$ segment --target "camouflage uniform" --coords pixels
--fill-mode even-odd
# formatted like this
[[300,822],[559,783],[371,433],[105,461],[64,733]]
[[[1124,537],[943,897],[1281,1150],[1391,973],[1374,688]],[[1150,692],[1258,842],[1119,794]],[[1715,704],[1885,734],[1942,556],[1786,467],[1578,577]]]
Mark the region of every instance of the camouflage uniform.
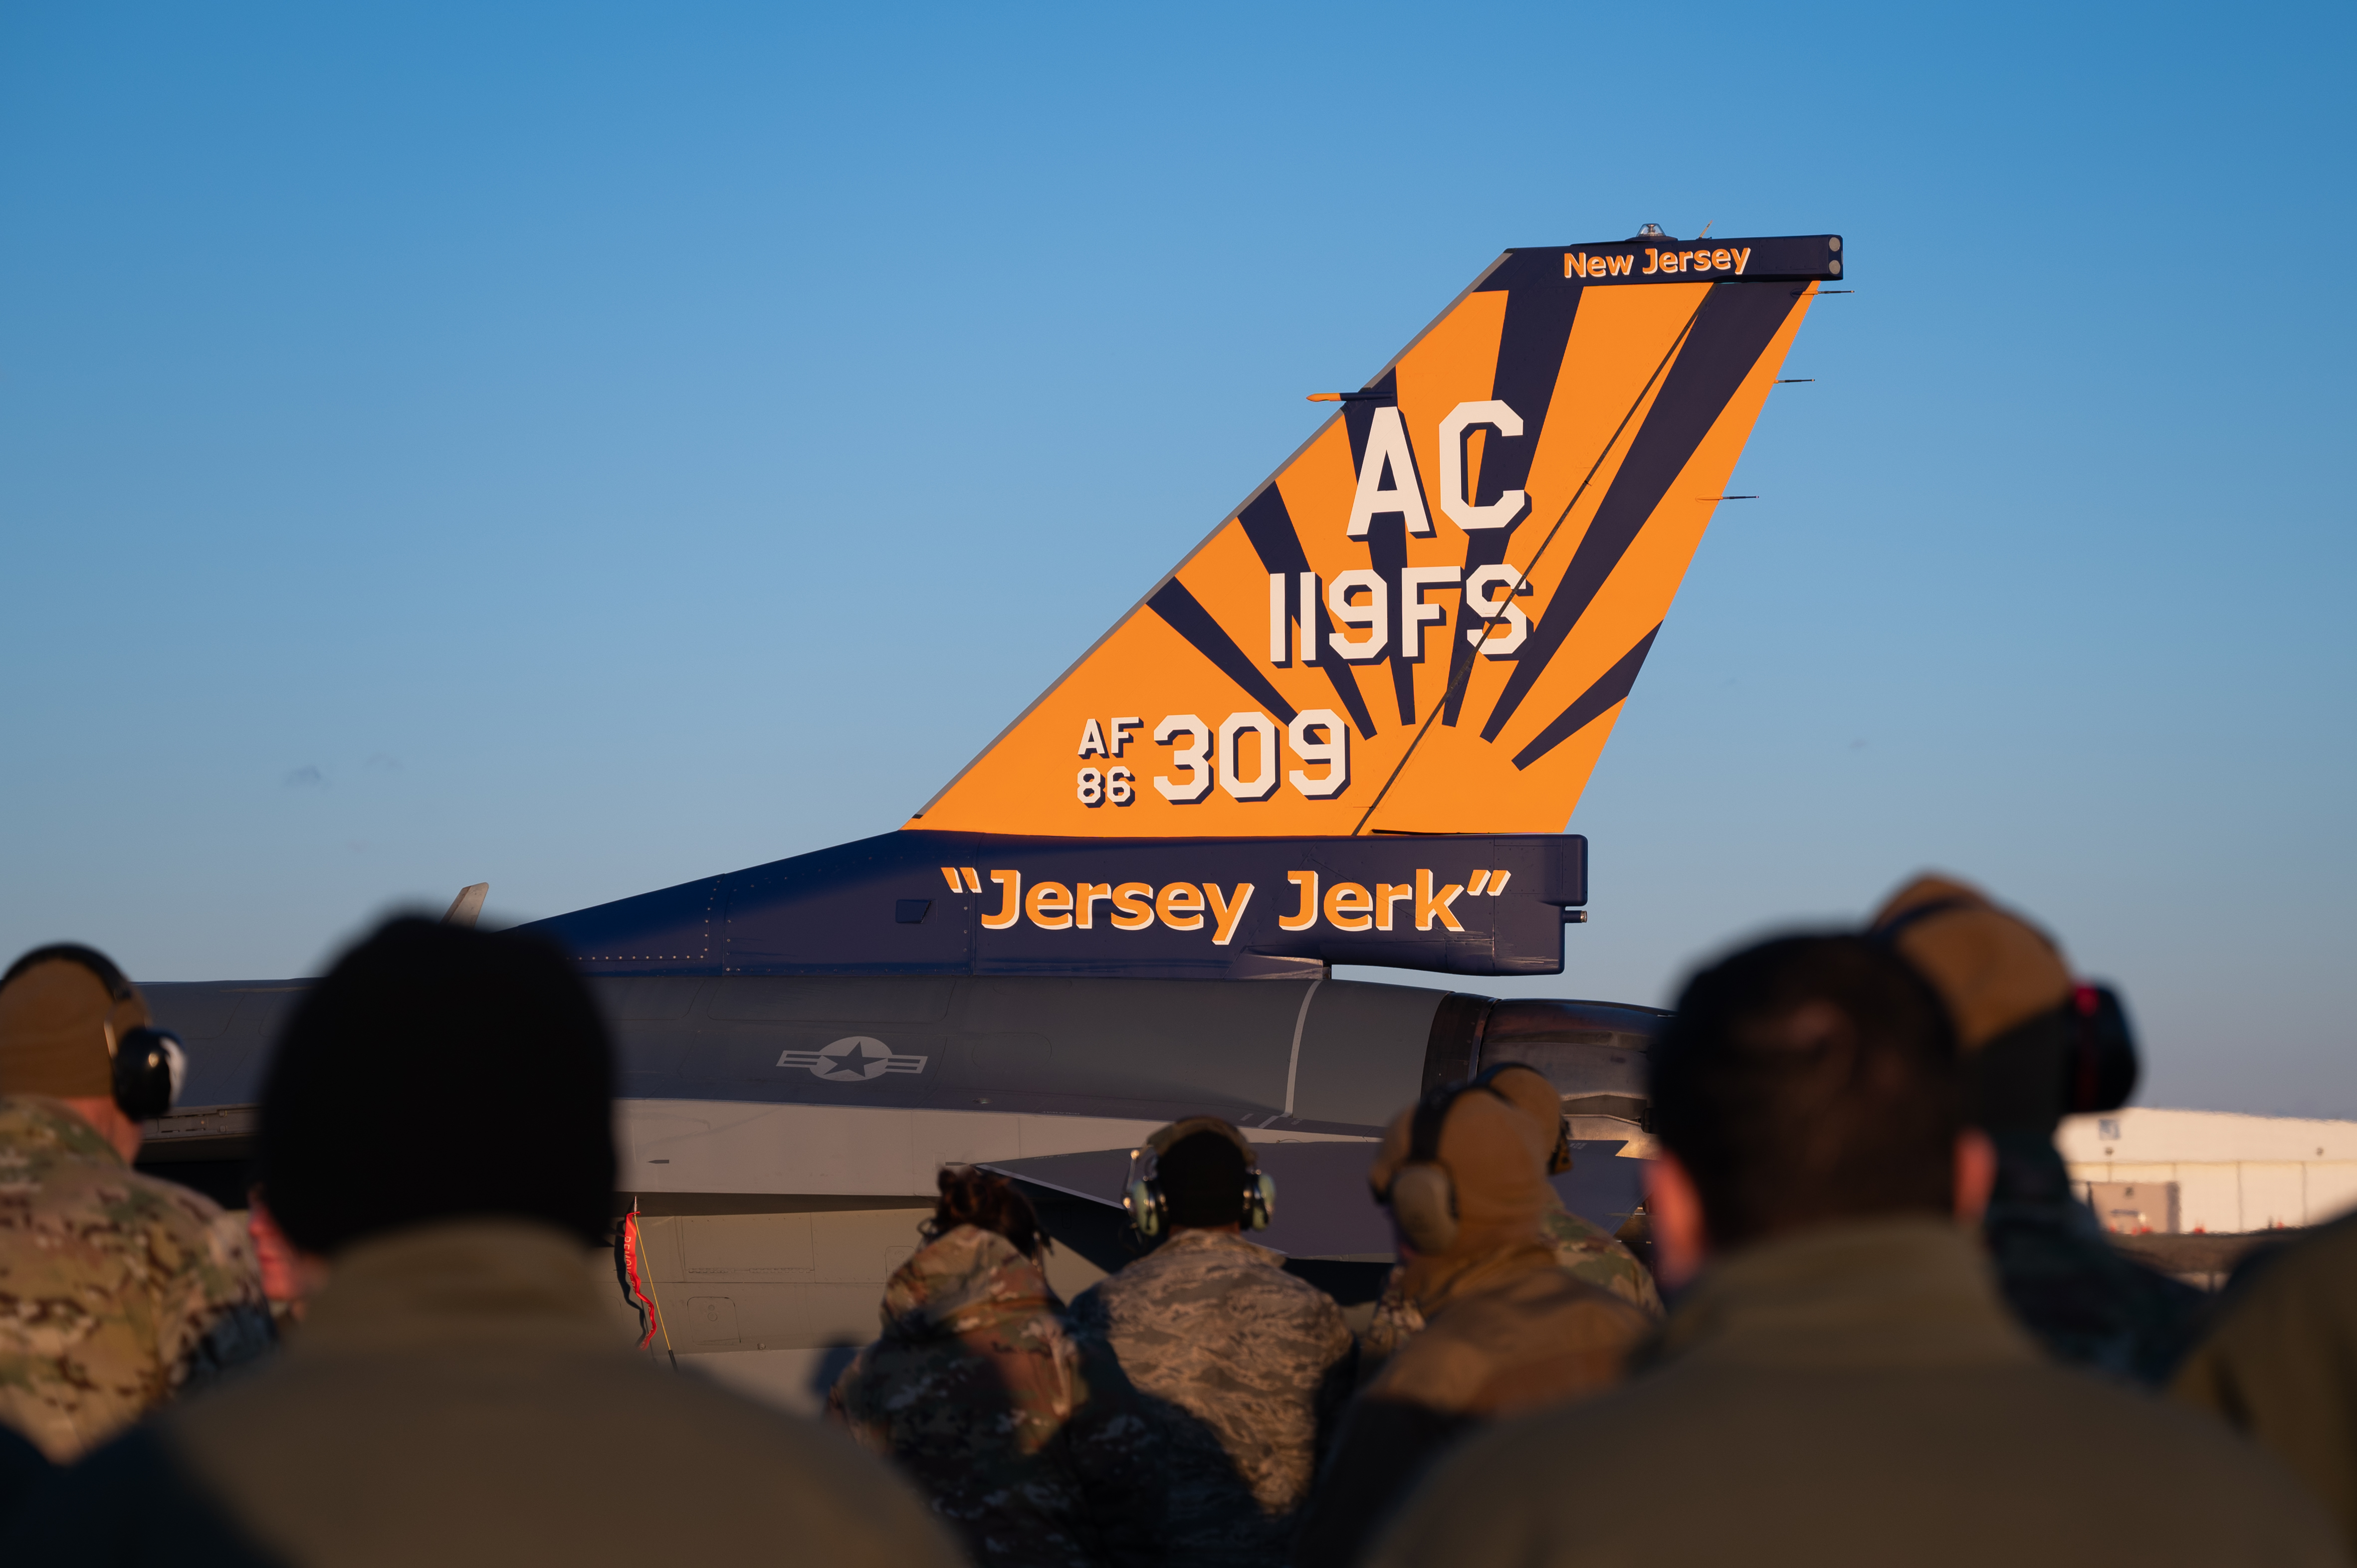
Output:
[[1354,1345],[1338,1307],[1323,1292],[1282,1270],[1283,1255],[1227,1230],[1178,1230],[1156,1251],[1084,1292],[1072,1305],[1075,1336],[1109,1348],[1164,1428],[1170,1477],[1170,1536],[1173,1556],[1194,1565],[1283,1564],[1323,1445],[1350,1382]]
[[2106,1238],[2090,1210],[2072,1195],[2067,1167],[2049,1137],[2034,1133],[1996,1133],[1999,1158],[1997,1182],[1984,1219],[1984,1233],[2002,1294],[2018,1318],[2054,1358],[2157,1388],[2165,1386],[2201,1326],[2209,1297],[2194,1287],[2149,1269],[2121,1253]]
[[861,1352],[834,1385],[828,1408],[869,1449],[890,1457],[926,1493],[936,1514],[958,1530],[976,1563],[1020,1568],[1142,1568],[1163,1562],[1161,1470],[1154,1434],[1114,1365],[1068,1335],[1059,1304],[1038,1265],[996,1232],[961,1225],[923,1248],[897,1271],[886,1287],[883,1336]]
[[[1563,1270],[1576,1279],[1599,1287],[1659,1318],[1664,1310],[1653,1276],[1612,1233],[1559,1207],[1544,1216],[1541,1227]],[[1361,1379],[1365,1380],[1407,1340],[1425,1326],[1425,1318],[1403,1289],[1404,1268],[1394,1268],[1366,1329],[1361,1335]]]
[[268,1311],[244,1231],[199,1193],[133,1171],[98,1131],[57,1101],[28,1095],[0,1099],[0,1420],[28,1436],[55,1462],[67,1463],[174,1395],[265,1350],[272,1341]]

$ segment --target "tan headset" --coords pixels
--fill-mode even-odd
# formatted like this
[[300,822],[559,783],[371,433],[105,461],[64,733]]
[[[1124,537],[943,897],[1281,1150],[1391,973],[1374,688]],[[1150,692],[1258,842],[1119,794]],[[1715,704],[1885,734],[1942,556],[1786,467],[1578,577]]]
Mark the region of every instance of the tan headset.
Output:
[[[2117,1109],[2127,1101],[2139,1078],[2140,1059],[2136,1037],[2117,993],[2107,984],[2074,983],[2072,994],[2050,1012],[2061,1019],[2070,1045],[2063,1064],[2062,1104],[2064,1114],[2085,1114]],[[1964,898],[1941,898],[1903,909],[1867,929],[1865,937],[1906,962],[1897,938],[1915,923],[1952,912],[1983,910],[1991,907]],[[2040,1015],[1996,1037],[2003,1040],[2017,1031],[2044,1022],[2050,1015]]]
[[1429,1091],[1418,1101],[1410,1122],[1410,1149],[1405,1162],[1394,1173],[1388,1185],[1375,1191],[1376,1199],[1389,1208],[1401,1233],[1415,1251],[1428,1255],[1445,1252],[1455,1243],[1458,1230],[1458,1207],[1452,1177],[1438,1161],[1438,1147],[1447,1113],[1459,1097],[1471,1092],[1487,1093],[1512,1104],[1485,1081],[1443,1085]]
[[1259,1172],[1256,1150],[1235,1127],[1217,1116],[1192,1116],[1167,1125],[1151,1134],[1143,1146],[1132,1150],[1122,1205],[1138,1235],[1150,1240],[1164,1234],[1168,1225],[1168,1202],[1159,1179],[1158,1159],[1183,1139],[1202,1133],[1215,1133],[1233,1144],[1244,1157],[1246,1183],[1238,1196],[1242,1228],[1252,1231],[1267,1228],[1276,1208],[1274,1178]]

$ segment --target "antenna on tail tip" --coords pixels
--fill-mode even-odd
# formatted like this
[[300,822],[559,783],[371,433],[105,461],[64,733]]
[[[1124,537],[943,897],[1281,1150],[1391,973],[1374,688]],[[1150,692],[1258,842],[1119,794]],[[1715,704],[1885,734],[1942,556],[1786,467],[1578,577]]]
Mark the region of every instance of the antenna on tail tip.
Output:
[[1368,390],[1357,392],[1311,393],[1307,395],[1307,401],[1314,402],[1353,403],[1391,403],[1396,401],[1396,392],[1389,391]]
[[443,918],[443,924],[471,928],[475,926],[482,909],[489,889],[489,883],[478,883],[462,888]]

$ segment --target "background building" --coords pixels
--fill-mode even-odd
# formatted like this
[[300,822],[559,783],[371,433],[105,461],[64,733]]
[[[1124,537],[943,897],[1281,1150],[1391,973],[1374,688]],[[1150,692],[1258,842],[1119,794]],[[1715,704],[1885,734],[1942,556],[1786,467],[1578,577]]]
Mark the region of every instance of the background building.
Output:
[[2125,1231],[2243,1232],[2316,1224],[2357,1208],[2357,1122],[2259,1116],[2224,1112],[2139,1108],[2064,1121],[2058,1140],[2078,1190],[2109,1228]]

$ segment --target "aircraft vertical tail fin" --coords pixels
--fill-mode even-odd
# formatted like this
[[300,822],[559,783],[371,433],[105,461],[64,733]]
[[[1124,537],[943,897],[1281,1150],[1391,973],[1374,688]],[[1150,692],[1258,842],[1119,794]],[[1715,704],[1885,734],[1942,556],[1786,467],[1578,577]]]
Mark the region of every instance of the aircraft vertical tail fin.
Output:
[[910,828],[1084,837],[1297,837],[1376,832],[1559,832],[1630,693],[1818,285],[1842,277],[1842,240],[1831,235],[1684,242],[1655,234],[1627,242],[1506,252],[1329,422],[906,826]]

